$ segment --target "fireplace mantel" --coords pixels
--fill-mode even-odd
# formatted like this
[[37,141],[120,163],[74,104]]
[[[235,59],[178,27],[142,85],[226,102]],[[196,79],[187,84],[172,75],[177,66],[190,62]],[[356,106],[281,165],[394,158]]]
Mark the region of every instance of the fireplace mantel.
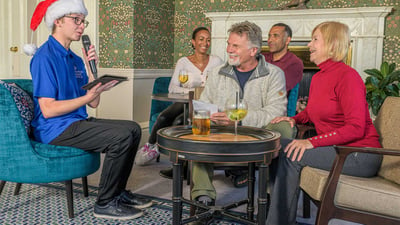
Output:
[[383,44],[385,23],[385,17],[392,11],[392,7],[361,7],[359,8],[312,9],[298,10],[249,11],[247,12],[215,12],[205,13],[206,17],[212,21],[212,40],[211,53],[219,56],[223,59],[226,59],[226,45],[228,30],[232,24],[247,20],[255,23],[261,27],[263,34],[263,40],[267,40],[270,27],[274,24],[280,22],[286,23],[292,28],[293,34],[292,41],[309,41],[314,27],[320,23],[326,21],[338,21],[347,24],[351,31],[352,46],[353,50],[352,59],[352,67],[356,69],[364,79],[365,77],[364,70],[368,68],[378,68],[382,61]]

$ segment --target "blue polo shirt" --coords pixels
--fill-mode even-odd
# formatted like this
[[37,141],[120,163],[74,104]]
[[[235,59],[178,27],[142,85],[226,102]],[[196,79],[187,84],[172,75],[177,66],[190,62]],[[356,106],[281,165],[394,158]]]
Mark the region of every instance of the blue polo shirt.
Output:
[[81,88],[88,80],[83,60],[69,49],[65,49],[51,34],[48,39],[37,51],[33,57],[30,64],[30,68],[33,84],[34,118],[32,122],[33,133],[36,140],[43,143],[48,143],[58,136],[69,126],[74,122],[79,120],[83,120],[88,117],[85,105],[72,112],[59,116],[46,119],[41,112],[38,100],[39,97],[53,98],[57,100],[70,100],[85,95],[86,91]]

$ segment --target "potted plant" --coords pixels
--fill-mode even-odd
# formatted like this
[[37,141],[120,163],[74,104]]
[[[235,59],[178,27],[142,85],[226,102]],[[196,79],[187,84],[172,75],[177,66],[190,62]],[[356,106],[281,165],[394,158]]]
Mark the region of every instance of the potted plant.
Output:
[[380,70],[376,69],[366,69],[364,72],[369,75],[365,80],[366,90],[367,91],[366,98],[370,108],[371,108],[372,112],[375,116],[378,114],[380,108],[387,96],[394,96],[399,97],[400,83],[400,70],[395,70],[397,64],[393,63],[389,65],[386,61],[381,64]]

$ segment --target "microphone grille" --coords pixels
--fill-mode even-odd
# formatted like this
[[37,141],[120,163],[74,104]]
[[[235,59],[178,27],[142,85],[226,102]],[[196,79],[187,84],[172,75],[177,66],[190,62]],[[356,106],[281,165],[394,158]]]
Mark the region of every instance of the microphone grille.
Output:
[[90,40],[88,35],[82,35],[82,42],[86,44],[89,44],[90,46]]

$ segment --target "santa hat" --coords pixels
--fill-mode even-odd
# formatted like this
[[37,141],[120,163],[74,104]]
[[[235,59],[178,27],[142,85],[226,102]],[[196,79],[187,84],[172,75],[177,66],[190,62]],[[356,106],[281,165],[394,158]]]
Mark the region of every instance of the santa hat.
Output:
[[[32,39],[33,37],[33,33],[37,28],[40,24],[44,17],[46,25],[50,31],[52,30],[54,25],[54,21],[66,15],[74,13],[82,14],[87,16],[88,12],[84,4],[83,0],[44,0],[38,4],[33,14],[31,21],[30,28],[33,32],[32,33]],[[26,44],[24,47],[24,52],[28,55],[33,55],[36,51],[38,47],[34,44]]]

